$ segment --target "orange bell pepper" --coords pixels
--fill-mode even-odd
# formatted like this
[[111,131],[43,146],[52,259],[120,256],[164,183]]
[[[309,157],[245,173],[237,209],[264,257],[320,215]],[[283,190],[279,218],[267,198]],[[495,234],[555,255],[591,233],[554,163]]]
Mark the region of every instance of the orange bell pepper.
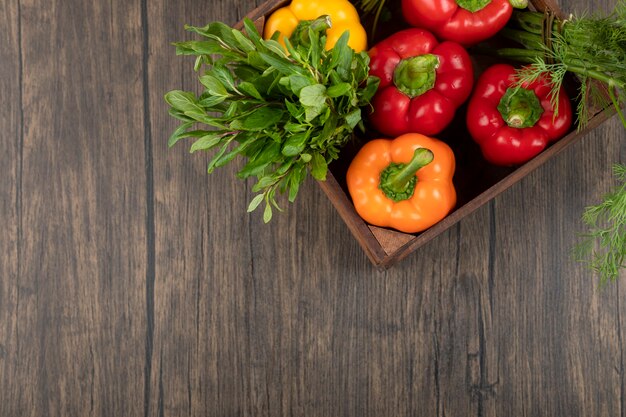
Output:
[[365,221],[373,225],[393,228],[406,233],[414,233],[422,231],[443,219],[456,204],[456,193],[452,181],[455,168],[455,157],[450,147],[440,140],[414,133],[407,133],[393,140],[377,139],[366,143],[350,164],[347,173],[347,185],[357,212]]
[[276,31],[280,32],[279,42],[284,45],[284,37],[289,38],[296,27],[301,20],[313,20],[323,15],[329,15],[332,27],[326,31],[327,38],[326,49],[331,49],[346,30],[350,32],[348,45],[357,52],[364,51],[367,47],[367,37],[365,29],[361,24],[357,10],[348,0],[293,0],[289,5],[275,11],[267,20],[264,27],[264,39],[270,39]]

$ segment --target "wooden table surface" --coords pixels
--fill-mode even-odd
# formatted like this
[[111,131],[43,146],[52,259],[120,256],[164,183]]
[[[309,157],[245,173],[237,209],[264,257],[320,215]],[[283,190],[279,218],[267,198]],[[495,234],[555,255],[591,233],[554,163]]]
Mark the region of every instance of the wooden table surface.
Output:
[[[0,108],[1,153],[0,248],[0,416],[37,416],[357,416],[626,416],[623,334],[626,330],[623,280],[600,290],[596,277],[568,255],[581,229],[580,212],[611,188],[610,165],[626,161],[625,131],[615,117],[387,272],[374,269],[316,183],[307,181],[296,203],[266,226],[260,213],[246,214],[252,185],[233,178],[241,161],[206,176],[207,155],[189,155],[185,144],[167,150],[167,139],[176,123],[168,115],[162,94],[171,89],[196,87],[191,61],[176,56],[170,42],[187,38],[182,25],[221,20],[232,24],[261,1],[139,0],[3,0],[0,4],[0,88],[3,104]],[[561,1],[562,10],[581,12],[598,4],[580,0]],[[602,0],[607,9],[615,0]]]

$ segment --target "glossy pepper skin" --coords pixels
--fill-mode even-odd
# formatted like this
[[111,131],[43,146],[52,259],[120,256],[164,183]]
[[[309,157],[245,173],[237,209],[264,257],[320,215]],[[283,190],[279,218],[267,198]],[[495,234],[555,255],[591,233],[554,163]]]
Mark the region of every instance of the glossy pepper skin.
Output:
[[[562,87],[558,97],[558,116],[552,105],[550,95],[551,88],[549,83],[544,77],[531,84],[524,84],[522,94],[514,89],[516,69],[509,64],[497,64],[488,68],[480,77],[468,105],[467,124],[470,135],[479,145],[486,160],[494,164],[506,166],[524,163],[538,154],[550,143],[559,139],[567,133],[572,123],[572,110],[569,98]],[[506,100],[507,91],[514,101],[516,96],[522,97],[517,104]],[[524,98],[526,94],[530,99]],[[534,112],[528,110],[535,108]]]
[[493,36],[506,25],[512,14],[513,9],[509,0],[492,0],[479,10],[471,11],[459,5],[466,3],[481,4],[480,0],[424,0],[402,0],[402,9],[404,18],[410,25],[430,30],[441,39],[457,42],[465,46],[470,46]]
[[[377,139],[366,143],[353,160],[347,172],[347,185],[357,212],[367,222],[373,225],[392,228],[407,233],[416,233],[424,230],[443,219],[456,204],[456,193],[452,181],[455,168],[455,158],[451,149],[443,142],[420,134],[408,133],[393,140]],[[414,182],[413,194],[401,195],[399,200],[395,201],[380,187],[385,181],[385,173],[394,164],[408,164],[416,156],[422,159],[422,163],[414,166],[418,168],[416,172],[409,170],[407,179]],[[430,163],[426,154],[430,154]],[[423,155],[415,155],[421,151]]]
[[361,24],[357,10],[348,0],[294,0],[287,6],[277,10],[266,20],[264,30],[264,38],[269,39],[278,30],[281,34],[279,42],[284,43],[284,37],[290,37],[300,20],[313,20],[323,15],[329,15],[332,27],[326,31],[327,40],[326,48],[331,49],[346,30],[350,33],[348,45],[358,53],[367,49],[367,37],[365,29]]
[[421,29],[411,28],[393,34],[370,49],[370,74],[379,77],[381,81],[378,90],[371,103],[373,111],[368,117],[374,128],[385,135],[395,137],[405,133],[414,132],[429,135],[435,135],[442,131],[452,120],[457,108],[469,98],[473,84],[473,68],[469,55],[461,45],[453,42],[439,43],[431,32]]

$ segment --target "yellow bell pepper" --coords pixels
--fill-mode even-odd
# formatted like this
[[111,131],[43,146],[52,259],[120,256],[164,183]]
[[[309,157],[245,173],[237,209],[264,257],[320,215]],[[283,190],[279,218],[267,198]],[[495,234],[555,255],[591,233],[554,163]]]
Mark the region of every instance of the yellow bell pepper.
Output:
[[288,6],[278,9],[266,20],[264,30],[264,38],[269,39],[278,30],[281,35],[278,41],[284,45],[283,36],[290,37],[300,20],[313,20],[323,15],[330,16],[332,26],[327,32],[327,38],[326,49],[331,49],[336,43],[339,38],[347,29],[350,33],[348,45],[358,53],[367,49],[367,37],[365,28],[361,25],[357,11],[353,5],[347,0],[293,0]]

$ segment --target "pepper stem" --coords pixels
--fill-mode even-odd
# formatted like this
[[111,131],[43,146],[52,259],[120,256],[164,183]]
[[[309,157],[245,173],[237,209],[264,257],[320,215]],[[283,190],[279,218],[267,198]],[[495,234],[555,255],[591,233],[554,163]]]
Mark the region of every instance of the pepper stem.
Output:
[[501,100],[497,108],[507,125],[514,128],[525,128],[534,126],[539,120],[543,112],[543,108],[537,96],[532,90],[521,88],[508,88]]
[[434,159],[434,155],[431,150],[424,148],[417,148],[414,152],[413,156],[410,162],[406,164],[399,163],[391,163],[386,169],[381,172],[379,187],[387,197],[396,202],[412,198],[417,182],[416,172],[423,167],[429,164]]
[[439,59],[436,55],[430,54],[423,55],[402,59],[394,70],[394,84],[399,90],[411,98],[419,96],[434,87],[436,79],[436,70],[439,65]]

